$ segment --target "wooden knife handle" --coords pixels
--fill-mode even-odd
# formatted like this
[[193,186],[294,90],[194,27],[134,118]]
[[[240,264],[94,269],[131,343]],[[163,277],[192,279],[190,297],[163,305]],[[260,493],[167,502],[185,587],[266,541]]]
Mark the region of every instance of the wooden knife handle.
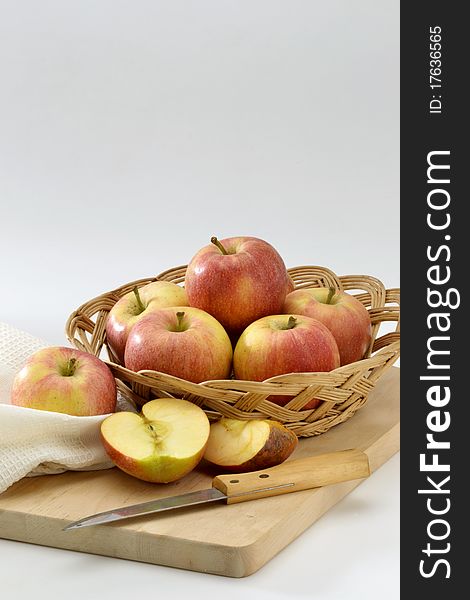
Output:
[[214,478],[212,485],[228,497],[227,502],[229,504],[319,487],[345,481],[364,478],[370,475],[370,470],[368,458],[364,452],[354,449],[350,449],[285,462],[279,465],[260,471],[230,475],[221,475]]

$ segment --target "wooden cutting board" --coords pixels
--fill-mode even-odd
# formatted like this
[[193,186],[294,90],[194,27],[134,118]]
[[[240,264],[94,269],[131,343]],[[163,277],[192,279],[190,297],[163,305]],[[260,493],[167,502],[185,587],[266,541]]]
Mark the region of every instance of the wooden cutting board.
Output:
[[[69,523],[85,516],[121,506],[210,487],[212,475],[200,468],[174,484],[158,485],[142,482],[114,469],[84,473],[70,472],[59,475],[23,479],[0,496],[0,537],[38,544],[235,577],[243,577],[255,572],[361,482],[356,481],[228,506],[215,504],[137,518],[123,523],[63,532],[62,528]],[[399,450],[399,369],[391,368],[379,381],[367,404],[350,419],[320,436],[301,440],[291,459],[349,448],[359,448],[368,454],[373,472]]]

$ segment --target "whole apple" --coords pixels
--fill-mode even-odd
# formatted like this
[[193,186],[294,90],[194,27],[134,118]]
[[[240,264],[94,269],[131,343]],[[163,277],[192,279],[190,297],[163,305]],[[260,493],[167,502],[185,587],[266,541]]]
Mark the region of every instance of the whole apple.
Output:
[[294,291],[288,295],[284,304],[283,312],[287,314],[293,313],[310,317],[322,322],[332,333],[336,341],[340,355],[341,365],[345,365],[362,359],[370,345],[371,339],[371,320],[368,312],[361,302],[346,292],[338,291],[333,288],[310,288]]
[[288,275],[282,258],[270,244],[260,239],[252,237],[236,237],[219,240],[213,236],[210,245],[203,248],[193,257],[187,269],[185,284],[190,305],[204,310],[213,316],[231,333],[239,333],[249,324],[260,317],[281,312],[288,286]]
[[135,372],[146,369],[158,371],[197,383],[208,380],[228,378],[231,370],[232,350],[230,339],[221,324],[213,317],[200,309],[189,307],[173,307],[155,311],[139,320],[130,331],[125,350],[125,366]]
[[113,307],[109,313],[106,325],[106,336],[108,344],[120,362],[123,362],[125,346],[130,329],[138,320],[152,312],[161,308],[176,306],[188,306],[185,289],[171,282],[163,281],[157,281],[146,285],[139,289],[137,288],[123,296]]
[[[258,320],[250,325],[241,335],[234,352],[234,374],[237,379],[260,381],[279,375],[296,372],[310,372],[329,371],[340,366],[340,360],[337,345],[331,332],[321,323],[314,319],[299,315],[272,315]],[[272,395],[268,399],[283,406],[292,398],[288,396],[280,396]],[[314,399],[302,408],[309,409],[314,408],[320,404],[319,399]]]
[[11,403],[17,406],[61,413],[77,416],[91,416],[111,413],[115,411],[117,394],[115,380],[110,370],[101,360],[90,354],[75,349],[63,347],[46,347],[32,354],[15,377],[11,394]]

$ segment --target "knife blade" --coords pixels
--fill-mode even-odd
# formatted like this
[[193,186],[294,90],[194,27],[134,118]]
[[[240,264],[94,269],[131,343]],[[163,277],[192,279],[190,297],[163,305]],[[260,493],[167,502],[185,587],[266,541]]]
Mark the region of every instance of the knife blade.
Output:
[[64,527],[64,531],[72,530],[95,525],[100,525],[131,518],[190,506],[223,501],[230,504],[330,485],[336,483],[368,477],[370,473],[369,461],[365,453],[355,449],[349,449],[285,462],[279,465],[260,471],[216,476],[212,482],[212,488],[200,490],[181,495],[162,498],[143,503],[122,507],[92,515],[71,523]]

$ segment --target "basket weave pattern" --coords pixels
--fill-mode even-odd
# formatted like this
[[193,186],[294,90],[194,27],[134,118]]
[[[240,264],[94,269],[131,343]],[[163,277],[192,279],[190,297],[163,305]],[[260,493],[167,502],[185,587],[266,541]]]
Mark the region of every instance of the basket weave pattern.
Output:
[[[106,344],[105,330],[108,313],[117,301],[136,286],[140,287],[156,280],[164,280],[179,284],[184,283],[186,265],[165,271],[156,277],[132,282],[87,302],[71,314],[66,325],[66,333],[70,342],[79,349],[98,356],[106,349],[109,358],[106,362],[115,376],[119,390],[138,406],[153,398],[171,396],[186,399],[202,407],[211,420],[224,416],[239,419],[271,418],[283,423],[300,437],[319,435],[349,418],[366,403],[368,395],[380,376],[398,359],[400,350],[399,317],[399,289],[386,289],[378,279],[363,275],[338,276],[327,268],[315,266],[304,266],[288,269],[297,289],[311,287],[331,287],[353,293],[369,311],[372,324],[372,342],[364,359],[325,373],[293,373],[274,377],[264,382],[243,381],[231,379],[206,382],[197,384],[159,372],[147,370],[136,373],[122,366]],[[283,408],[267,399],[271,395],[293,396]],[[380,326],[386,322],[395,322],[395,330],[379,337]],[[316,398],[323,400],[316,409],[303,410],[309,401]]]

